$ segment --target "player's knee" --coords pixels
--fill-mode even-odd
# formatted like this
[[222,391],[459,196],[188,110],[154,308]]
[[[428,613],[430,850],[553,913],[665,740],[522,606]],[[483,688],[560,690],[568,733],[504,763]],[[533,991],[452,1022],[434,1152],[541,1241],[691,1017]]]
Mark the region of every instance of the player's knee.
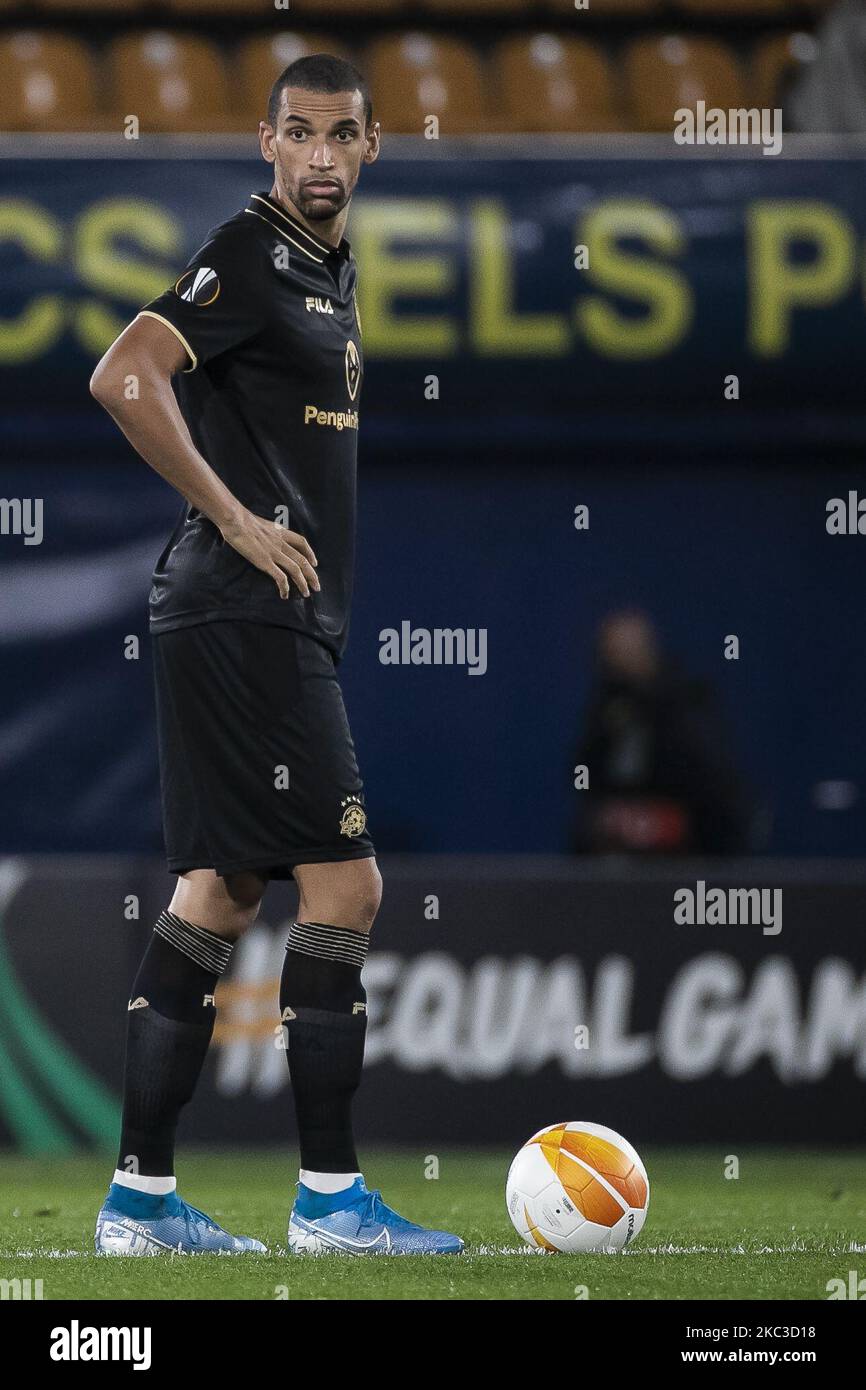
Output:
[[324,923],[366,932],[371,928],[380,904],[382,892],[382,881],[374,858],[340,861],[336,863],[298,866],[295,872],[300,894],[299,917],[301,921]]
[[360,907],[362,918],[366,923],[368,931],[372,926],[380,906],[382,897],[382,878],[374,859],[364,861],[359,861],[359,865],[364,865],[364,873],[363,882],[360,894]]
[[344,887],[344,898],[343,913],[345,924],[353,927],[358,930],[367,931],[371,929],[381,903],[382,891],[382,879],[374,859],[356,861],[349,880]]
[[227,940],[236,941],[254,922],[258,914],[266,884],[256,874],[244,873],[222,878],[209,871],[191,871],[179,878],[170,909],[183,919],[201,927]]

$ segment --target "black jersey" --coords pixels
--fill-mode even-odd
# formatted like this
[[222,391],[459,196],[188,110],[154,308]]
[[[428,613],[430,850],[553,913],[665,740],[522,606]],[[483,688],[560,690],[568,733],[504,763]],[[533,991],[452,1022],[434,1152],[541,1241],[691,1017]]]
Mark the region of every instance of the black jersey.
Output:
[[183,343],[190,365],[173,381],[178,403],[195,446],[239,501],[257,515],[275,520],[304,535],[316,553],[321,591],[303,599],[292,583],[290,599],[282,600],[273,580],[232,549],[209,519],[187,505],[155,568],[150,598],[150,630],[160,632],[222,619],[243,619],[292,627],[323,641],[339,658],[345,645],[353,577],[359,396],[363,369],[361,339],[355,299],[356,265],[345,237],[336,249],[312,233],[266,193],[256,193],[241,212],[212,231],[175,285],[140,311],[165,323]]

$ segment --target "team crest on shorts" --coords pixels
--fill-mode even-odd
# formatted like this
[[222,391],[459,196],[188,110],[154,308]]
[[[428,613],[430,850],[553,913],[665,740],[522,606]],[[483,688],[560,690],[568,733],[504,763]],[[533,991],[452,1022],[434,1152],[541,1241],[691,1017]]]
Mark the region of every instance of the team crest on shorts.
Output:
[[359,836],[366,829],[366,814],[357,796],[351,796],[341,801],[341,805],[344,809],[340,825],[340,833],[352,838]]
[[220,281],[215,271],[207,266],[186,271],[175,284],[175,291],[181,299],[198,307],[206,307],[215,301],[220,292]]

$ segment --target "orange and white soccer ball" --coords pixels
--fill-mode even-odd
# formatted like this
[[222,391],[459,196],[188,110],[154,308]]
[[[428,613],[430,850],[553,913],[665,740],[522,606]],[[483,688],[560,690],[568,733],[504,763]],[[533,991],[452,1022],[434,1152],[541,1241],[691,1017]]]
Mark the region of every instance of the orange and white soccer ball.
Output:
[[633,1242],[645,1223],[649,1201],[649,1184],[645,1167],[633,1146],[617,1132],[598,1124],[578,1121],[553,1125],[539,1131],[520,1148],[509,1170],[506,1187],[507,1209],[516,1230],[528,1245],[541,1250],[574,1253],[621,1251]]

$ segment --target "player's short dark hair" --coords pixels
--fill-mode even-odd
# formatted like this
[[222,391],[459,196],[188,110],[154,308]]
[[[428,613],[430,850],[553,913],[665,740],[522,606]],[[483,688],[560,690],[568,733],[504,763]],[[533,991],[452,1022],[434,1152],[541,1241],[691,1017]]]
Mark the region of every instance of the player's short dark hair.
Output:
[[276,126],[282,93],[285,87],[294,86],[306,91],[333,93],[360,90],[364,102],[365,124],[369,126],[372,119],[372,102],[367,82],[362,73],[349,62],[329,54],[321,53],[302,57],[287,66],[273,84],[268,103],[268,122],[272,127]]

